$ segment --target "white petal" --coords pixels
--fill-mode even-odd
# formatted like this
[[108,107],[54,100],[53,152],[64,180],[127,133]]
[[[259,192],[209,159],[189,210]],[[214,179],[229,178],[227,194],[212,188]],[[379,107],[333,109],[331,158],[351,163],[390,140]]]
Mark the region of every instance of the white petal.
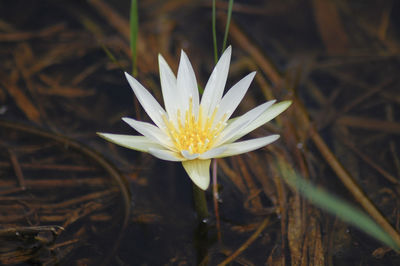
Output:
[[176,121],[176,114],[177,110],[176,105],[177,81],[176,78],[171,69],[163,57],[162,57],[160,53],[158,57],[159,61],[160,80],[164,103],[168,116],[172,121]]
[[215,143],[215,146],[218,146],[224,143],[229,142],[234,142],[230,139],[240,133],[245,128],[247,128],[248,124],[249,124],[260,116],[267,109],[271,106],[271,102],[267,102],[265,103],[260,105],[254,108],[243,115],[237,118],[224,129],[218,137],[218,138]]
[[189,160],[191,160],[195,159],[199,157],[199,154],[198,153],[192,154],[188,153],[190,152],[186,150],[182,150],[184,151],[181,151],[182,156]]
[[156,125],[161,128],[164,124],[162,117],[162,115],[166,113],[165,112],[164,110],[156,100],[150,93],[150,92],[143,87],[138,81],[127,73],[125,71],[125,75],[131,87],[140,103],[146,112]]
[[293,102],[289,101],[283,101],[273,105],[269,108],[262,114],[259,117],[253,121],[242,130],[238,132],[237,133],[236,135],[232,137],[229,141],[232,142],[242,137],[252,131],[263,125],[271,120],[287,109],[291,104]]
[[199,187],[203,190],[205,190],[208,188],[210,181],[210,174],[209,172],[211,160],[204,160],[194,159],[196,160],[183,161],[182,164],[184,168],[193,182]]
[[177,86],[178,90],[181,95],[182,104],[181,105],[181,112],[183,116],[189,106],[189,98],[192,97],[193,107],[193,111],[197,116],[199,104],[199,96],[197,83],[194,71],[190,62],[185,52],[182,49],[181,56],[178,70],[177,79]]
[[145,136],[149,139],[155,141],[153,142],[158,142],[162,145],[168,148],[174,148],[174,145],[168,136],[161,130],[157,127],[149,123],[144,122],[140,121],[130,118],[125,117],[121,119],[128,124],[137,131],[141,134]]
[[158,158],[163,160],[170,161],[182,161],[186,159],[179,155],[179,153],[168,150],[163,149],[149,148],[148,151],[149,153]]
[[258,138],[244,141],[233,143],[231,143],[221,146],[226,148],[226,150],[220,154],[214,157],[216,158],[220,158],[244,153],[258,149],[267,145],[275,141],[279,138],[279,135],[272,135],[266,137]]
[[225,94],[220,103],[214,123],[217,123],[222,118],[225,113],[226,117],[224,121],[228,120],[239,104],[243,98],[247,91],[256,73],[257,72],[252,72],[242,79],[237,83]]
[[224,152],[227,148],[223,146],[219,146],[221,147],[218,147],[211,149],[206,152],[202,153],[199,157],[201,159],[209,159],[214,158],[218,155]]
[[119,134],[101,133],[97,133],[99,136],[111,142],[124,147],[127,148],[143,152],[148,152],[149,148],[163,149],[163,146],[150,140],[144,136],[123,135]]
[[206,116],[207,115],[211,115],[213,111],[217,105],[220,101],[222,96],[228,75],[231,56],[231,45],[225,51],[219,60],[212,73],[205,87],[203,95],[201,101],[201,105]]

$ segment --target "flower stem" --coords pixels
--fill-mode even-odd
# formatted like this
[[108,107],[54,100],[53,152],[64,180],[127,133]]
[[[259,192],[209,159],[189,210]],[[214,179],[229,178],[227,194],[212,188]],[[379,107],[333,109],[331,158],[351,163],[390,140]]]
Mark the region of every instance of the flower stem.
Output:
[[208,217],[208,211],[206,199],[205,194],[206,193],[194,184],[193,185],[193,192],[194,206],[198,216],[199,220],[203,221],[202,220]]
[[216,220],[217,233],[218,241],[221,242],[222,240],[221,233],[220,220],[218,202],[218,192],[217,173],[217,159],[213,159],[212,163],[213,167],[212,173],[213,179],[213,196],[214,208]]

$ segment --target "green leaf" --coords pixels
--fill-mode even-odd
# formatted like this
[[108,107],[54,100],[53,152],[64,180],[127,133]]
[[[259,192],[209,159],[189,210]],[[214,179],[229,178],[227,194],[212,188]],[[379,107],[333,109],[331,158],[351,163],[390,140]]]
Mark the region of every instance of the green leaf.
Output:
[[399,250],[399,248],[390,235],[385,231],[363,212],[345,201],[315,186],[301,177],[287,165],[283,162],[279,162],[279,167],[283,177],[288,184],[315,205],[328,212],[338,217],[344,221],[356,227],[395,250]]

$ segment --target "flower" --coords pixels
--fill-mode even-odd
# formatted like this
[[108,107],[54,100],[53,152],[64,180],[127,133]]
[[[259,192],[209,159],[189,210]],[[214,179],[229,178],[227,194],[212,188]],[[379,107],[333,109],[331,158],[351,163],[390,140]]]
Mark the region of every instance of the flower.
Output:
[[223,96],[224,89],[228,74],[231,56],[231,47],[227,47],[214,69],[205,87],[204,92],[200,100],[195,74],[187,55],[182,50],[177,77],[173,73],[163,57],[158,55],[161,86],[165,108],[162,108],[152,95],[135,79],[127,73],[124,73],[138,100],[155,125],[130,118],[121,118],[143,136],[97,133],[102,137],[116,144],[135,150],[149,153],[162,160],[182,162],[184,168],[191,179],[197,186],[204,190],[208,188],[210,181],[209,171],[211,159],[225,157],[244,153],[255,150],[273,142],[278,139],[280,135],[274,135],[236,142],[240,138],[271,120],[289,107],[292,101],[285,101],[278,103],[272,100],[258,106],[237,118],[229,119],[243,98],[255,76],[255,72],[250,73],[237,83]]

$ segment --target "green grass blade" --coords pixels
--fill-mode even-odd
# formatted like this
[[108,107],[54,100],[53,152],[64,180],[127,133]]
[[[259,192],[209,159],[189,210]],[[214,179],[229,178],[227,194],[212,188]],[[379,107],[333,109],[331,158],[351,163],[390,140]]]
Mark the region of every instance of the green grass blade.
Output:
[[131,0],[130,19],[130,45],[132,57],[132,74],[133,76],[137,76],[137,48],[138,28],[138,9],[137,0]]
[[230,25],[232,12],[234,0],[229,0],[228,9],[227,19],[226,23],[224,36],[222,50],[221,54],[222,53],[225,51],[226,47],[227,40],[229,31],[229,27]]
[[123,66],[120,63],[108,48],[103,44],[101,44],[101,46],[104,51],[110,60],[117,65],[118,65],[118,67],[122,70],[123,70]]
[[212,28],[213,40],[214,54],[214,58],[216,64],[218,61],[218,51],[217,44],[216,27],[216,0],[213,0],[212,3]]
[[379,226],[368,216],[357,208],[343,200],[321,189],[316,187],[301,177],[290,168],[282,162],[279,166],[282,174],[287,183],[315,205],[328,212],[335,215],[344,221],[354,226],[390,247],[396,250],[400,250],[390,235]]

